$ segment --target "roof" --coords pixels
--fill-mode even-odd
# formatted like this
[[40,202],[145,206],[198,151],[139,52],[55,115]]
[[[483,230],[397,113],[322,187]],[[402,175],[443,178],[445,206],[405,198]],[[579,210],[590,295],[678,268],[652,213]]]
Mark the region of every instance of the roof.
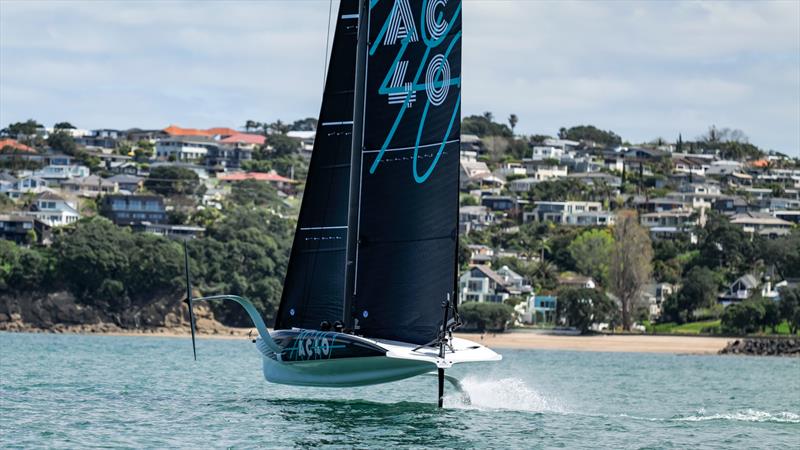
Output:
[[769,166],[769,161],[765,159],[761,159],[750,162],[750,166],[761,168],[765,168]]
[[791,226],[792,222],[781,219],[768,214],[763,214],[750,212],[733,215],[730,222],[734,224],[748,224],[771,225]]
[[127,174],[118,174],[106,179],[111,182],[122,183],[136,183],[141,182],[145,178]]
[[64,201],[66,200],[62,197],[54,193],[54,192],[47,191],[40,194],[39,194],[36,198],[40,200],[55,200]]
[[74,178],[70,180],[64,181],[62,185],[92,186],[112,186],[116,183],[114,181],[103,179],[96,175],[89,175],[89,176],[78,178]]
[[573,274],[569,274],[563,275],[558,276],[558,282],[562,284],[579,284],[583,285],[594,280],[590,277]]
[[486,265],[476,265],[471,268],[476,269],[500,285],[505,285],[505,281],[502,276],[498,274]]
[[261,145],[265,144],[266,138],[261,135],[238,133],[220,140],[221,143],[239,143]]
[[175,136],[205,136],[209,137],[217,135],[228,136],[236,135],[241,133],[233,129],[221,127],[210,128],[205,130],[201,129],[183,128],[175,125],[171,125],[163,130],[165,133]]
[[16,150],[21,151],[27,152],[36,153],[36,150],[13,139],[7,138],[3,138],[5,139],[0,139],[0,150],[6,147],[11,147]]
[[234,173],[222,174],[217,175],[217,178],[222,181],[238,181],[251,180],[273,182],[296,183],[296,181],[279,175],[273,172],[266,173],[258,172],[232,172]]
[[758,282],[755,277],[751,274],[745,274],[739,278],[733,283],[740,282],[749,288],[754,288],[758,286]]

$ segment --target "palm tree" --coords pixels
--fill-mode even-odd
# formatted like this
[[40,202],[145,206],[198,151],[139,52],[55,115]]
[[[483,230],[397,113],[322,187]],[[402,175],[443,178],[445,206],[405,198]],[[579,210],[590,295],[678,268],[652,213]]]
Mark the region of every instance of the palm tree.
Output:
[[250,132],[250,130],[256,129],[258,126],[257,122],[256,122],[252,120],[247,120],[245,124],[244,128],[246,132]]
[[513,136],[515,127],[517,125],[518,121],[518,117],[517,115],[512,113],[509,117],[508,120],[512,132],[512,136]]
[[544,257],[545,253],[545,249],[547,252],[551,252],[551,248],[549,245],[549,238],[543,236],[537,240],[534,244],[536,250],[540,252],[540,264],[546,261]]

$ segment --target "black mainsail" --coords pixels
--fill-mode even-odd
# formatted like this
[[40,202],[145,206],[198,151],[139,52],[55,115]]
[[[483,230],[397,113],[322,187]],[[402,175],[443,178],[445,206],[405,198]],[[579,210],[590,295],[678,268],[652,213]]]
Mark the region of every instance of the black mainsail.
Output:
[[360,335],[422,345],[435,339],[442,323],[442,301],[454,294],[456,275],[455,259],[458,236],[458,172],[460,139],[461,35],[461,0],[349,0],[341,4],[313,155],[275,329],[296,328],[318,329],[321,321],[340,321]]
[[276,318],[275,329],[298,328],[317,329],[323,319],[332,323],[343,318],[344,290],[351,154],[352,149],[353,102],[358,20],[358,0],[342,0],[339,9],[315,141],[280,305]]
[[360,153],[360,165],[351,171],[360,178],[357,197],[355,253],[352,257],[352,314],[364,336],[421,344],[435,339],[442,320],[442,303],[454,290],[456,271],[454,262],[457,246],[458,216],[458,173],[460,141],[461,2],[457,0],[372,0],[369,12],[362,141],[354,151]]

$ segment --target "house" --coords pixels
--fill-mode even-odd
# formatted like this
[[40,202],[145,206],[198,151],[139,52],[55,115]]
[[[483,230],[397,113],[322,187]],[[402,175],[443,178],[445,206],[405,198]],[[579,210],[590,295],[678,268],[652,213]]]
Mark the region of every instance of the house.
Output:
[[168,159],[179,161],[193,161],[200,160],[206,157],[210,151],[219,152],[219,144],[209,137],[192,135],[193,136],[175,136],[158,141],[156,145],[156,154],[157,158]]
[[131,229],[135,232],[149,233],[171,238],[182,239],[194,239],[200,236],[205,232],[205,228],[196,226],[163,224],[153,223],[146,221],[131,224]]
[[659,198],[645,199],[634,201],[638,208],[644,211],[653,212],[668,211],[678,209],[684,209],[688,207],[683,201],[677,199],[660,197]]
[[673,155],[672,161],[673,171],[676,173],[684,173],[704,176],[709,168],[710,166],[710,161],[704,158],[697,158],[689,156],[679,156]]
[[495,272],[503,279],[506,288],[510,295],[515,296],[526,296],[532,293],[533,289],[531,285],[527,283],[524,277],[510,269],[508,266],[504,265]]
[[482,143],[481,139],[477,135],[469,134],[461,134],[461,151],[471,151],[476,153],[480,153],[482,148]]
[[491,302],[498,303],[502,302],[510,296],[505,286],[503,278],[487,266],[483,265],[476,265],[461,275],[459,280],[460,298],[462,302]]
[[139,174],[139,169],[138,165],[134,162],[130,161],[124,161],[120,162],[110,162],[108,169],[111,173],[120,174],[130,175],[135,176]]
[[44,222],[34,217],[27,216],[22,213],[14,213],[10,214],[0,214],[0,238],[12,241],[19,245],[30,244],[29,239],[34,238],[39,245],[48,245],[51,241],[51,226]]
[[518,193],[527,192],[533,189],[533,188],[541,181],[533,177],[522,178],[513,180],[508,183],[508,187],[510,191]]
[[651,236],[655,239],[671,239],[692,230],[696,224],[692,218],[694,211],[687,209],[671,210],[641,214],[640,218],[641,224],[649,229]]
[[484,206],[461,206],[459,209],[459,221],[460,225],[459,232],[467,235],[471,230],[479,231],[494,223],[495,216]]
[[566,165],[556,164],[552,164],[546,161],[532,160],[523,160],[523,164],[526,169],[527,174],[537,180],[541,181],[545,181],[557,178],[567,177],[568,169]]
[[564,148],[560,147],[552,146],[534,146],[532,149],[531,160],[541,160],[550,159],[561,160],[565,153]]
[[624,152],[624,156],[626,160],[649,161],[656,161],[668,156],[668,154],[661,150],[646,148],[631,148]]
[[490,176],[491,172],[485,162],[462,160],[460,162],[460,176],[459,174],[461,188],[465,189],[467,185],[485,176]]
[[760,284],[754,275],[749,274],[745,274],[733,282],[726,291],[718,295],[718,300],[723,306],[727,306],[731,304],[740,302],[749,299],[754,294]]
[[759,232],[760,235],[762,231],[767,230],[766,235],[770,236],[783,234],[785,233],[776,230],[786,230],[787,233],[792,227],[793,223],[766,213],[746,212],[731,216],[730,222],[741,227],[746,232],[750,233]]
[[749,209],[748,203],[740,197],[736,196],[723,196],[714,200],[712,207],[717,212],[728,215],[746,213]]
[[316,131],[306,131],[294,130],[288,132],[287,136],[296,140],[300,142],[300,153],[302,156],[309,157],[312,155],[316,135]]
[[229,183],[247,180],[252,180],[270,183],[278,189],[284,192],[294,192],[294,187],[298,182],[292,179],[278,175],[274,170],[269,172],[233,172],[217,175],[217,179],[225,183]]
[[80,165],[64,164],[52,164],[52,163],[34,172],[33,175],[45,179],[50,186],[59,186],[64,182],[74,178],[80,178],[90,176],[90,170],[88,167]]
[[556,323],[557,300],[557,296],[539,295],[534,295],[529,301],[529,311],[531,311],[531,322],[535,324],[544,323]]
[[588,172],[586,173],[576,173],[567,175],[567,179],[575,179],[589,186],[599,186],[604,184],[610,187],[616,188],[620,188],[622,184],[621,178],[607,173],[597,172]]
[[590,277],[574,274],[563,274],[558,277],[558,281],[559,285],[570,288],[579,289],[594,289],[596,285],[595,281]]
[[499,177],[506,178],[510,176],[526,176],[526,169],[522,164],[514,162],[505,162],[500,165],[493,173]]
[[640,304],[647,305],[649,316],[651,319],[655,319],[661,315],[662,305],[666,300],[675,290],[675,286],[669,283],[649,283],[642,288],[640,296]]
[[482,197],[481,198],[481,205],[484,206],[493,211],[512,211],[518,208],[518,200],[516,197],[506,196],[487,195]]
[[253,149],[246,145],[242,146],[235,144],[221,144],[223,145],[209,147],[206,159],[206,164],[210,169],[217,170],[240,169],[244,162],[252,160]]
[[119,187],[119,191],[125,191],[130,193],[134,193],[143,188],[144,178],[132,175],[124,174],[119,174],[111,177],[106,180],[115,184]]
[[103,197],[100,211],[102,215],[110,219],[114,224],[123,226],[146,222],[150,224],[163,224],[167,222],[167,217],[164,202],[162,196],[152,195],[121,195],[108,195]]
[[96,130],[92,130],[87,134],[75,138],[75,143],[87,147],[91,147],[103,149],[115,149],[119,140],[123,138],[122,131],[111,129],[98,129]]
[[468,249],[470,252],[470,265],[489,265],[494,257],[494,250],[490,247],[485,245],[477,244],[469,244]]
[[535,208],[532,212],[525,212],[524,222],[532,220],[540,222],[549,221],[559,224],[566,224],[575,225],[577,220],[575,215],[588,212],[602,212],[602,206],[600,202],[582,202],[576,201],[558,202],[539,201],[534,202]]
[[201,129],[183,128],[175,125],[171,125],[162,131],[170,137],[177,137],[181,136],[185,137],[189,137],[193,136],[198,137],[213,138],[218,137],[222,138],[238,134],[240,133],[233,129],[225,127],[217,127],[206,129]]
[[711,162],[709,166],[706,171],[706,175],[721,176],[730,174],[735,173],[742,173],[742,165],[739,161],[720,160]]
[[86,197],[96,197],[103,194],[109,194],[117,192],[119,186],[114,182],[100,177],[96,175],[90,175],[85,177],[75,178],[66,181],[61,184],[62,190],[71,194]]
[[27,194],[39,194],[45,192],[53,192],[53,190],[48,187],[48,183],[44,178],[33,176],[28,176],[18,179],[14,178],[14,181],[7,180],[0,184],[0,192],[5,193],[10,199],[16,200]]
[[52,227],[56,227],[71,224],[80,219],[80,215],[75,202],[69,201],[58,195],[52,192],[45,192],[40,194],[35,198],[34,202],[29,211],[24,214],[33,217],[34,217]]

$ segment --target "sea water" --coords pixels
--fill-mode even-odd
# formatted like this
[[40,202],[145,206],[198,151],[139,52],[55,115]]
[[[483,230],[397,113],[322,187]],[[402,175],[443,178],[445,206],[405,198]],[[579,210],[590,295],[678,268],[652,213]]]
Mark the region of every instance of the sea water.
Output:
[[249,340],[198,340],[198,362],[192,361],[191,342],[185,338],[127,337],[2,333],[0,337],[0,447],[38,448],[127,447],[141,448],[278,447],[434,448],[800,448],[800,359],[526,350],[502,350],[504,361],[456,368],[448,372],[462,379],[472,403],[466,404],[449,386],[444,409],[436,409],[436,378],[426,376],[378,386],[342,389],[303,388],[269,384],[263,380],[260,355]]

